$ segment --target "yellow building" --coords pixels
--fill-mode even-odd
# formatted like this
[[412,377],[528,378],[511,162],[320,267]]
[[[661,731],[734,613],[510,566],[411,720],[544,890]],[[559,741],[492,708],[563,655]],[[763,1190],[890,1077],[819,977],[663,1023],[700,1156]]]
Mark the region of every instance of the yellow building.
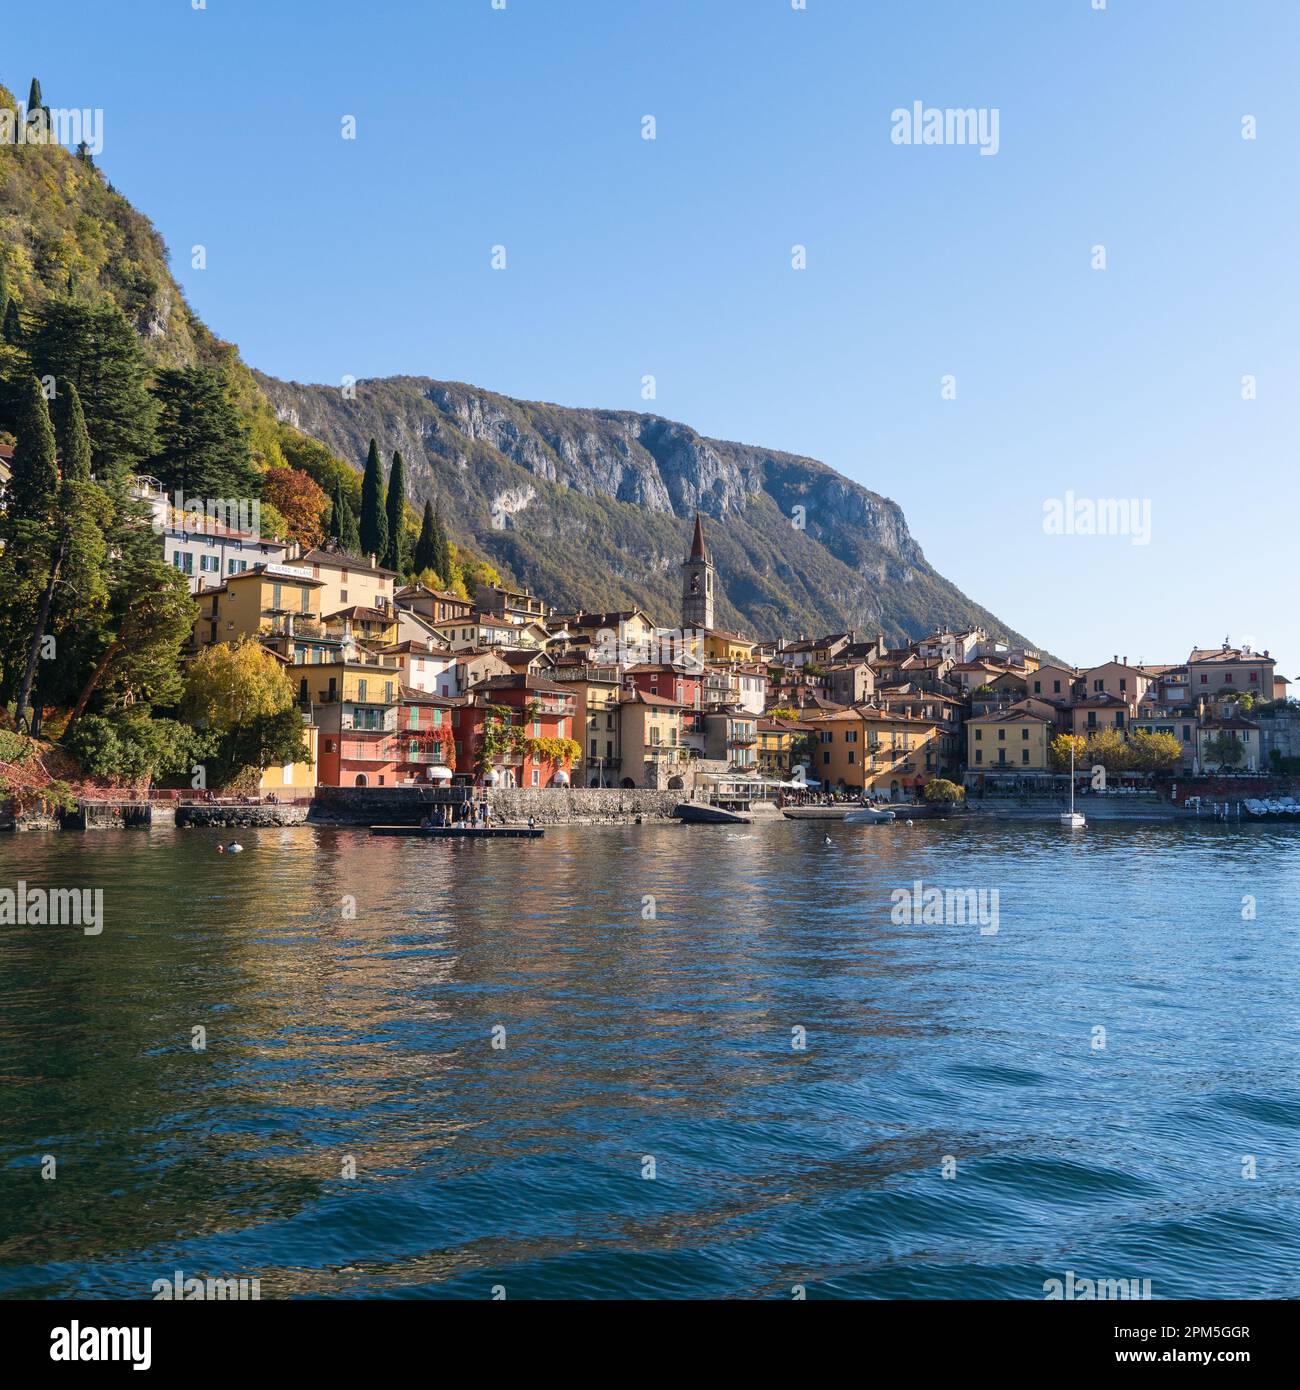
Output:
[[317,782],[318,729],[314,726],[308,726],[304,728],[311,761],[269,767],[263,771],[258,789],[263,793],[272,793],[282,797],[297,797],[312,794]]
[[267,564],[230,576],[218,587],[200,591],[196,596],[199,612],[193,635],[194,648],[219,643],[236,643],[244,637],[319,638],[323,633],[320,618],[321,582],[305,567]]
[[395,609],[382,610],[355,605],[325,615],[326,628],[330,635],[345,640],[362,641],[384,646],[395,645],[398,640],[399,617]]
[[705,629],[703,635],[705,660],[723,663],[748,662],[752,661],[757,644],[737,634],[717,629]]
[[572,690],[575,697],[574,737],[583,745],[582,763],[575,762],[572,773],[574,785],[616,787],[621,779],[620,681],[618,667],[600,667],[571,662],[558,665],[548,673],[550,679]]
[[966,721],[967,756],[966,761],[968,773],[996,771],[1049,772],[1049,750],[1054,731],[1052,720],[1021,705],[974,717]]
[[817,715],[810,711],[803,714],[803,721],[816,728],[818,741],[812,772],[823,784],[896,799],[917,790],[941,772],[942,761],[938,743],[939,726],[936,722],[863,704],[850,710]]

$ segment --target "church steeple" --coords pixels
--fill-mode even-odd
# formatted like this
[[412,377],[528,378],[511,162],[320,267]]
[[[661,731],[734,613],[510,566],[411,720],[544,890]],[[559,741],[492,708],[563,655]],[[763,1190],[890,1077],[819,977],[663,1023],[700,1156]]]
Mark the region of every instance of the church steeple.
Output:
[[683,565],[682,629],[710,629],[714,627],[714,592],[715,570],[705,544],[701,517],[697,510],[691,549]]

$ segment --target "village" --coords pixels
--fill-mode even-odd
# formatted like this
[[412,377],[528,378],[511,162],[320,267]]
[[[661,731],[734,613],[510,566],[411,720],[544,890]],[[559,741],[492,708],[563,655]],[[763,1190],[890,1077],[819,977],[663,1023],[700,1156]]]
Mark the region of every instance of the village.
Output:
[[933,782],[959,789],[948,797],[1051,791],[1057,786],[1072,739],[1080,764],[1108,766],[1120,784],[1177,775],[1188,789],[1201,776],[1293,774],[1296,754],[1287,682],[1269,652],[1229,644],[1192,650],[1183,661],[1154,663],[1121,655],[1087,669],[1064,665],[982,629],[942,630],[899,646],[851,631],[823,635],[749,636],[715,626],[719,581],[700,516],[683,562],[680,626],[666,629],[645,611],[567,612],[526,591],[481,584],[472,598],[409,584],[374,561],[326,547],[309,550],[177,516],[159,485],[144,478],[139,490],[154,509],[168,562],[188,576],[200,610],[188,650],[254,641],[276,656],[292,679],[311,759],[265,770],[260,789],[266,796],[305,796],[317,788],[614,788],[671,791],[708,801],[720,784],[772,785],[794,795],[916,802]]

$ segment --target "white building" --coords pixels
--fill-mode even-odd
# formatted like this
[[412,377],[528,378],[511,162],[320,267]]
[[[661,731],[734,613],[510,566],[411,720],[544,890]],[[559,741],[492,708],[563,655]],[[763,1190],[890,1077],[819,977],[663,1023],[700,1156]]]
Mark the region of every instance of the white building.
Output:
[[166,561],[187,577],[191,592],[220,586],[229,576],[243,572],[259,564],[281,563],[285,558],[288,547],[280,542],[261,538],[255,531],[232,528],[211,520],[203,520],[177,509],[161,484],[154,478],[142,476],[135,479],[133,494],[148,504],[153,516],[153,526],[162,543]]

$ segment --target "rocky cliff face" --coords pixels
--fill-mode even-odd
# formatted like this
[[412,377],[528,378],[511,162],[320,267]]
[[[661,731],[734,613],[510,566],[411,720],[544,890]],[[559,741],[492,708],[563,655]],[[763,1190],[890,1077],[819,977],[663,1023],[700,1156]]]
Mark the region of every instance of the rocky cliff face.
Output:
[[455,533],[468,537],[513,581],[527,585],[553,603],[597,609],[640,605],[665,626],[678,622],[680,570],[695,510],[704,514],[722,589],[717,621],[755,635],[855,629],[896,638],[919,636],[941,624],[982,626],[1021,641],[1021,635],[968,599],[928,565],[898,506],[812,459],[704,437],[681,423],[631,412],[574,409],[516,400],[465,385],[414,377],[359,382],[352,400],[335,388],[287,383],[259,375],[259,383],[279,415],[359,465],[373,436],[386,457],[398,449],[406,460],[409,492],[418,503],[431,496],[440,503]]

